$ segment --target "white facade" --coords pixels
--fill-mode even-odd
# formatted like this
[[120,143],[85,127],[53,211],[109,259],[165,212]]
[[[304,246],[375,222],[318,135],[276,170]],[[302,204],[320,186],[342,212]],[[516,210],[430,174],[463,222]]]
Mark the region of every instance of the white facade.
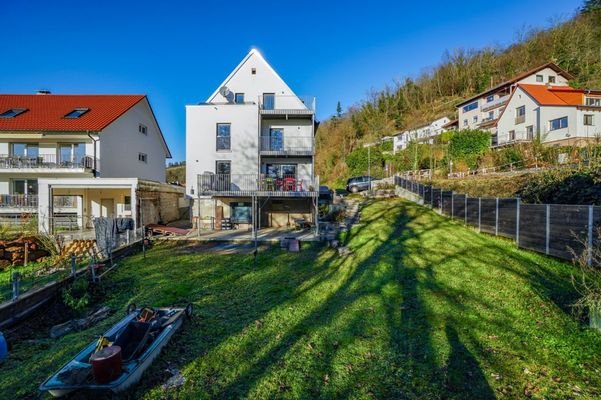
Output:
[[[35,131],[10,131],[3,128],[0,143],[0,223],[17,223],[28,215],[38,214],[40,227],[46,229],[52,218],[74,218],[82,229],[93,217],[104,216],[127,217],[133,215],[132,206],[135,202],[135,194],[121,188],[113,190],[96,190],[106,183],[106,179],[140,179],[159,182],[165,182],[165,160],[171,156],[147,98],[140,95],[140,100],[128,108],[99,131],[46,131],[42,129]],[[58,187],[72,187],[84,183],[89,183],[89,189],[78,189],[76,194]],[[42,187],[42,182],[51,183],[58,189],[49,196]],[[34,110],[42,113],[47,111],[41,107]],[[78,96],[83,98],[81,106],[85,106],[85,96]],[[92,107],[89,112],[100,111]],[[53,207],[48,208],[49,201]]]
[[481,93],[461,103],[457,107],[458,121],[458,129],[482,129],[491,131],[492,134],[496,133],[496,122],[503,111],[512,91],[513,91],[517,84],[530,84],[545,85],[550,83],[556,86],[568,86],[568,75],[556,67],[547,66],[542,68],[533,70],[514,79],[497,86],[490,90]]
[[[543,143],[552,144],[575,144],[601,137],[601,107],[584,107],[584,101],[579,105],[542,105],[523,88],[518,86],[508,103],[504,112],[498,122],[498,145],[502,145],[525,141],[530,141],[534,138],[540,137]],[[517,110],[523,108],[523,117]]]
[[451,121],[448,117],[443,117],[437,119],[426,125],[424,125],[411,129],[405,131],[399,134],[394,137],[393,148],[394,152],[405,149],[411,141],[433,143],[433,139],[446,130],[442,127]]
[[[314,148],[315,104],[313,99],[303,99],[295,94],[266,61],[258,51],[253,49],[204,103],[186,106],[186,193],[193,198],[219,200],[205,202],[206,207],[201,210],[194,208],[193,213],[213,216],[222,211],[215,211],[215,207],[223,207],[223,217],[234,214],[229,204],[233,202],[231,198],[237,198],[236,202],[245,203],[251,192],[270,192],[269,197],[301,197],[312,191],[317,191],[313,167]],[[280,183],[285,179],[291,179],[294,183]],[[199,185],[199,178],[207,184]],[[225,195],[231,199],[224,200]],[[271,214],[267,219],[273,219]]]

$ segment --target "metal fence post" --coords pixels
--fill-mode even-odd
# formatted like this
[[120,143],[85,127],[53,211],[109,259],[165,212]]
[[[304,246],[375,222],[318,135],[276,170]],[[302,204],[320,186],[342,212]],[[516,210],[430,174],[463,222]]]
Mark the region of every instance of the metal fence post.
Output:
[[520,199],[519,196],[516,200],[515,215],[515,243],[519,248],[520,246]]
[[593,244],[593,215],[594,209],[592,205],[589,205],[588,214],[588,223],[587,254],[587,262],[588,266],[592,266]]
[[451,218],[453,221],[454,215],[454,190],[451,194]]
[[19,296],[20,282],[20,276],[19,272],[13,272],[12,277],[12,300],[16,300]]
[[481,232],[481,197],[479,197],[478,212],[478,231]]
[[71,253],[70,263],[71,267],[71,276],[73,276],[73,278],[76,274],[76,258],[74,253]]
[[546,227],[545,248],[545,254],[549,255],[550,235],[550,204],[546,204]]
[[443,212],[443,190],[441,187],[440,194],[440,213],[442,216]]
[[467,225],[468,206],[468,200],[467,193],[464,198],[465,199],[464,216],[464,224]]
[[430,186],[431,202],[431,209],[433,209],[433,191],[434,187],[432,186]]
[[495,219],[496,217],[495,226],[495,235],[498,236],[499,220],[499,199],[497,196],[496,201],[496,208]]

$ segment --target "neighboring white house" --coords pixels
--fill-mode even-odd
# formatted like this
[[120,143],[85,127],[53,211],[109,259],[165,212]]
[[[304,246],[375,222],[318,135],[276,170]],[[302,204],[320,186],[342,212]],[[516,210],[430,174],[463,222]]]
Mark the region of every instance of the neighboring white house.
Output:
[[395,136],[394,135],[393,151],[395,152],[405,149],[409,143],[413,141],[432,144],[435,137],[439,135],[448,128],[444,128],[452,121],[446,117],[441,117],[427,124],[421,125],[407,130]]
[[535,85],[529,84],[518,84],[515,90],[511,95],[503,112],[498,121],[498,146],[506,145],[518,142],[529,141],[539,136],[544,144],[579,145],[588,141],[601,138],[601,91],[575,89],[568,86]]
[[495,86],[490,89],[469,98],[457,104],[458,129],[481,129],[490,131],[492,135],[492,142],[493,146],[497,144],[497,123],[516,85],[521,84],[539,85],[542,86],[549,84],[556,86],[568,86],[568,81],[574,77],[553,63],[547,63],[524,73],[520,74],[509,80]]
[[[186,106],[186,170],[187,194],[195,200],[193,214],[210,227],[216,229],[245,226],[254,222],[259,226],[291,226],[296,218],[316,222],[316,199],[318,191],[318,181],[314,175],[315,98],[304,99],[297,96],[266,61],[258,51],[253,48],[208,98],[204,103]],[[253,215],[254,206],[258,211]]]
[[[136,220],[136,192],[139,180],[165,182],[165,160],[171,156],[146,95],[57,95],[42,91],[38,95],[0,95],[0,221],[18,221],[29,215],[37,214],[40,228],[50,231],[65,221],[74,221],[78,228],[90,228],[92,218],[100,216],[130,216]],[[57,190],[50,190],[48,184],[53,184]]]

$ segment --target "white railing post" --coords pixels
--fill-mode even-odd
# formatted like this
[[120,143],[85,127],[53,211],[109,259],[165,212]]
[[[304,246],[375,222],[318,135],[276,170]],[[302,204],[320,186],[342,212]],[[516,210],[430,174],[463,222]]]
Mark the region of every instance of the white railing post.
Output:
[[498,236],[499,220],[499,199],[497,196],[496,201],[496,211],[495,215],[496,219],[495,224],[495,235]]

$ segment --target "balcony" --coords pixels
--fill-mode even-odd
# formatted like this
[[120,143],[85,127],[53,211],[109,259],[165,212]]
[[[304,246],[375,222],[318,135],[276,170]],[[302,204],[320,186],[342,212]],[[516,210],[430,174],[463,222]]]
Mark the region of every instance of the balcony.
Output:
[[265,136],[260,137],[260,147],[261,155],[275,156],[282,155],[311,156],[314,154],[313,141],[313,137],[301,136],[287,136],[285,135],[281,137]]
[[494,140],[491,147],[498,147],[527,142],[531,142],[534,137],[534,133],[525,131],[511,131],[504,133],[498,133],[496,139],[496,143]]
[[291,175],[286,175],[279,178],[269,177],[262,174],[203,174],[198,176],[198,195],[230,196],[299,197],[317,197],[319,184],[318,178],[314,179],[301,178]]
[[0,170],[7,169],[12,171],[17,170],[47,170],[51,169],[56,170],[79,170],[83,171],[93,169],[97,163],[94,158],[89,156],[65,158],[56,156],[55,154],[41,155],[33,157],[8,155],[0,155]]
[[516,124],[521,124],[525,122],[525,115],[522,115],[515,117],[515,124],[518,125]]
[[259,96],[259,100],[258,102],[260,114],[264,116],[271,116],[302,117],[313,116],[315,112],[315,97],[302,97],[290,95],[274,95],[272,96]]
[[38,200],[38,195],[9,194],[0,195],[0,212],[7,211],[22,211],[37,212]]
[[502,106],[506,104],[509,99],[510,95],[506,95],[506,96],[501,97],[488,103],[482,104],[484,105],[480,108],[483,112],[491,110]]

